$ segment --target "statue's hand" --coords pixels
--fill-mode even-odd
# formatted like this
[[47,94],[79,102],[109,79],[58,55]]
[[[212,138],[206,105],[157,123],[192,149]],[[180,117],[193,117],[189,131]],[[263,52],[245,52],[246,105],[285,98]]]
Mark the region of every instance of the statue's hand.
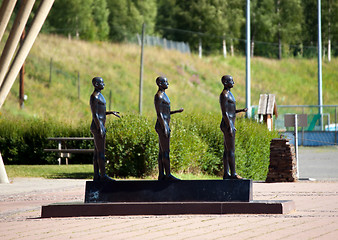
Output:
[[248,110],[248,108],[244,108],[243,111],[243,112],[247,112]]
[[184,110],[185,109],[181,108],[177,111],[179,112],[183,112]]
[[171,131],[169,127],[166,127],[165,130],[165,136],[168,137],[169,137],[169,135]]
[[105,128],[101,123],[100,132],[102,138],[105,137],[106,133],[106,129]]
[[117,111],[113,111],[113,115],[114,115],[119,118],[120,118],[120,117],[119,113],[121,113]]
[[232,138],[237,130],[234,126],[231,127],[230,125],[229,132],[231,136]]

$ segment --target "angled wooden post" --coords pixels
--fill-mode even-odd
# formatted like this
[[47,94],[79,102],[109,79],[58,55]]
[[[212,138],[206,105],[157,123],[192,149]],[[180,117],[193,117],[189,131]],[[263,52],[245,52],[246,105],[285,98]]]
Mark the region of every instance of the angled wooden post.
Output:
[[0,62],[0,88],[3,83],[5,77],[16,49],[19,43],[24,29],[32,9],[34,4],[35,0],[27,0],[22,2],[9,36],[7,40],[6,44],[1,55]]
[[15,6],[17,0],[4,0],[1,6],[0,11],[0,43],[2,38],[8,23],[11,15]]
[[0,154],[0,183],[9,183],[9,182],[5,168],[2,157],[1,156],[1,152]]
[[32,26],[27,34],[25,39],[16,56],[8,72],[0,89],[0,109],[3,104],[21,68],[21,67],[25,60],[34,43],[37,36],[55,0],[45,0],[41,2],[41,3],[33,20]]

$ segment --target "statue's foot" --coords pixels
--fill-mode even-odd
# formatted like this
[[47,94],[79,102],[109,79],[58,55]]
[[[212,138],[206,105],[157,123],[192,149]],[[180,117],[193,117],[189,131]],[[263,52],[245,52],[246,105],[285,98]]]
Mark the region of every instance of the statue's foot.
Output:
[[116,181],[108,176],[109,175],[104,174],[104,175],[100,177],[100,181],[103,182],[112,182]]
[[244,179],[242,177],[236,174],[237,175],[233,175],[229,178],[237,180]]
[[181,180],[177,178],[170,174],[165,176],[165,180],[170,181],[179,181]]
[[223,176],[223,180],[230,179],[231,179],[231,176],[228,174],[224,174]]
[[93,180],[94,181],[100,181],[100,175],[99,174],[95,174]]
[[165,180],[165,175],[162,174],[158,176],[158,180],[160,181]]

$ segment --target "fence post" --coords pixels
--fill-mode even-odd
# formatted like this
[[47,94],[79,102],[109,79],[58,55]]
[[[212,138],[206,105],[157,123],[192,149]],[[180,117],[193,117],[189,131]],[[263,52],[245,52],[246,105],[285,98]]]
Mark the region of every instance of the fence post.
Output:
[[226,41],[225,36],[224,34],[223,41],[223,55],[225,59],[227,55],[226,46]]
[[111,102],[112,96],[112,92],[110,89],[109,96],[109,111],[111,111]]
[[202,41],[200,37],[199,39],[199,49],[198,47],[199,51],[199,58],[202,58]]
[[78,71],[78,99],[80,99],[80,74]]
[[295,154],[297,166],[297,177],[299,180],[299,169],[298,148],[298,121],[297,114],[295,114],[294,117],[295,124],[294,127],[294,131],[295,147]]
[[234,56],[234,52],[233,39],[231,41],[230,52],[231,50],[231,56],[233,57]]
[[141,51],[140,68],[140,74],[139,91],[139,114],[142,115],[142,97],[143,79],[143,62],[144,46],[145,28],[145,23],[143,23],[142,28],[142,38]]
[[49,82],[49,88],[51,86],[52,80],[52,69],[53,65],[52,67],[53,63],[53,58],[50,58],[50,67]]
[[337,105],[335,108],[335,144],[337,144]]

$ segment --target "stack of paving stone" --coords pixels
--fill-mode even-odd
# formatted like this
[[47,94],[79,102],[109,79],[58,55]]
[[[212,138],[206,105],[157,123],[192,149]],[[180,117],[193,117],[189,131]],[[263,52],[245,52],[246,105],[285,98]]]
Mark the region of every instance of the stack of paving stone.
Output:
[[270,146],[270,160],[269,171],[265,182],[292,182],[297,181],[297,167],[295,155],[294,146],[290,144],[288,139],[272,139]]

